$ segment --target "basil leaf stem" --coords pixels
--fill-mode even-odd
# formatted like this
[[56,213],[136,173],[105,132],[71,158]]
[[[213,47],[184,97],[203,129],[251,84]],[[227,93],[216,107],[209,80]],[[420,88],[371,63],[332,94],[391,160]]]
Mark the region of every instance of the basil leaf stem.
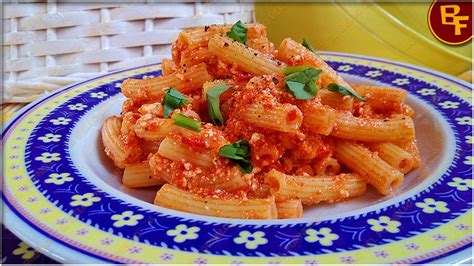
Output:
[[176,113],[173,115],[172,116],[172,121],[173,119],[175,125],[188,129],[198,132],[200,132],[201,128],[201,122],[190,118],[182,114]]
[[367,100],[361,96],[356,92],[347,88],[342,86],[335,83],[330,83],[327,87],[328,90],[331,91],[339,93],[345,95],[349,95],[358,99],[361,101],[365,102]]

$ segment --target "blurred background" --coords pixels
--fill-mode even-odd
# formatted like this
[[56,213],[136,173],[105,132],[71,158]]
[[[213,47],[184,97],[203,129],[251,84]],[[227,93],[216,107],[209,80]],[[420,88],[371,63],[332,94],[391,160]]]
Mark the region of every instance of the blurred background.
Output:
[[433,69],[453,75],[458,75],[470,69],[472,60],[472,41],[460,46],[452,46],[441,43],[431,34],[427,21],[427,16],[431,2],[421,3],[256,3],[256,20],[268,26],[270,39],[275,43],[279,43],[282,39],[288,36],[296,40],[301,40],[304,36],[317,50],[334,51],[374,56],[408,63]]

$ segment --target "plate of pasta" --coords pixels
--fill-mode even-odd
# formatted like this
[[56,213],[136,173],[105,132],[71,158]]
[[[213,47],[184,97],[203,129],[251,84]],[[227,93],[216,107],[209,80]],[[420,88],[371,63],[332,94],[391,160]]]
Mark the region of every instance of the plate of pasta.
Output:
[[287,37],[277,46],[267,39],[265,25],[236,23],[232,25],[213,25],[183,30],[171,47],[172,57],[157,64],[133,68],[111,73],[63,88],[25,107],[3,131],[4,151],[4,205],[6,226],[35,248],[63,262],[175,263],[194,264],[293,263],[311,265],[322,263],[405,263],[439,261],[450,262],[466,258],[471,244],[472,143],[471,88],[467,83],[428,69],[366,56],[316,51],[305,39],[301,43]]

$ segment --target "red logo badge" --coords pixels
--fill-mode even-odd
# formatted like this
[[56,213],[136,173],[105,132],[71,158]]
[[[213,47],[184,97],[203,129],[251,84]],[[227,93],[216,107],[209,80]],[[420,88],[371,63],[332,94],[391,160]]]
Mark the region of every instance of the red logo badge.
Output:
[[440,1],[435,0],[431,5],[428,14],[428,24],[433,35],[441,42],[452,45],[459,45],[467,42],[472,39],[472,2],[455,2],[446,0]]

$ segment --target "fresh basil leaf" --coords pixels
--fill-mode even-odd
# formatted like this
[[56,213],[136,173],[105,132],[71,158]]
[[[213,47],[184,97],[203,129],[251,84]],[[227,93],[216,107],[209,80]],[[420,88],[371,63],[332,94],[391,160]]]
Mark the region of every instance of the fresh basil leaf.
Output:
[[234,24],[229,32],[226,33],[227,36],[241,43],[245,44],[247,40],[247,32],[248,30],[246,26],[240,20]]
[[173,120],[175,125],[188,129],[198,132],[200,132],[201,128],[201,122],[197,121],[186,116],[182,114],[176,113],[172,116],[172,120]]
[[302,45],[308,49],[312,52],[316,54],[316,50],[308,43],[310,42],[307,42],[307,40],[303,38],[303,40]]
[[208,116],[212,123],[218,126],[220,126],[224,124],[224,119],[220,110],[220,95],[225,91],[230,88],[230,86],[224,85],[217,85],[216,87],[212,88],[209,89],[206,93],[206,99],[208,110]]
[[358,99],[365,102],[367,100],[361,96],[356,92],[347,88],[342,86],[335,83],[330,83],[327,87],[328,90],[339,93],[345,95],[349,95]]
[[302,65],[298,66],[292,66],[286,67],[282,69],[282,73],[286,75],[289,75],[294,73],[303,71],[309,68],[311,68],[310,66]]
[[294,95],[296,99],[311,99],[315,97],[318,91],[318,89],[315,83],[316,79],[320,76],[321,70],[319,70],[309,67],[299,72],[295,72],[285,77],[286,88]]
[[222,146],[219,151],[219,155],[226,158],[238,160],[249,161],[250,159],[250,146],[248,141],[244,140],[241,140],[234,143]]
[[250,162],[250,146],[248,141],[244,140],[241,140],[234,143],[221,147],[218,154],[222,157],[225,157],[238,164],[240,169],[244,173],[249,173],[253,170],[253,166]]
[[303,83],[307,83],[310,79],[317,78],[321,72],[322,71],[311,67],[309,68],[307,68],[302,71],[298,72],[296,72],[285,77],[285,80],[289,80]]
[[168,118],[171,113],[176,109],[178,109],[185,105],[189,103],[185,98],[183,94],[182,94],[177,90],[173,88],[172,88],[165,90],[166,93],[163,99],[162,105],[164,106],[164,118]]
[[253,165],[249,162],[244,162],[240,161],[242,162],[238,162],[238,165],[240,169],[242,172],[247,174],[252,172],[253,168]]

